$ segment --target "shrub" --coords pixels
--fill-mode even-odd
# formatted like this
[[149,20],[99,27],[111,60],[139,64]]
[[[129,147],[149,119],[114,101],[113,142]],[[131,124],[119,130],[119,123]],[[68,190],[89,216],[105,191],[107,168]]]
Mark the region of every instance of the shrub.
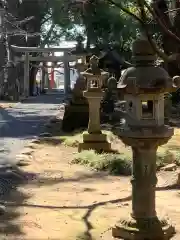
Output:
[[175,151],[165,150],[166,151],[158,152],[157,155],[157,164],[158,168],[167,165],[165,164],[177,163],[175,164],[180,165],[180,152]]
[[131,173],[131,163],[130,158],[129,158],[123,154],[107,154],[105,153],[101,154],[97,154],[94,150],[90,150],[88,151],[83,151],[79,153],[76,154],[73,161],[71,162],[74,163],[79,164],[86,165],[89,167],[98,171],[107,171],[112,174],[119,175],[130,175]]
[[[76,154],[75,155],[73,160],[72,163],[78,164],[85,165],[97,171],[106,171],[112,174],[117,175],[129,175],[131,174],[132,162],[132,156],[131,158],[128,154],[120,153],[114,153],[116,154],[108,153],[97,154],[94,150],[87,150]],[[167,150],[163,152],[158,152],[157,157],[157,170],[160,170],[159,169],[167,164],[174,162],[178,165],[180,165],[180,153],[172,153],[171,151]]]

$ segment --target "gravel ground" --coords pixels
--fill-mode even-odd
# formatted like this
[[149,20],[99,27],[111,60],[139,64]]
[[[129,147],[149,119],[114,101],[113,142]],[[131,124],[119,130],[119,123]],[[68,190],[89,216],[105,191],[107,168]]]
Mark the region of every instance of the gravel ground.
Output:
[[20,152],[25,145],[40,134],[41,128],[48,120],[51,117],[57,114],[59,104],[63,102],[64,97],[61,91],[60,93],[50,94],[30,98],[21,103],[17,103],[13,108],[0,109],[0,164],[12,163],[16,162],[15,156]]

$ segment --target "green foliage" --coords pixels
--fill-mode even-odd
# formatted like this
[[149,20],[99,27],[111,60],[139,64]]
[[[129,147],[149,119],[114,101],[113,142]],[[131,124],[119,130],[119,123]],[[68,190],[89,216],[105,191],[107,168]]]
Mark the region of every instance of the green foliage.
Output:
[[[83,19],[83,23],[85,27],[87,36],[90,38],[91,43],[96,45],[101,44],[106,45],[115,42],[120,44],[118,45],[124,45],[124,41],[128,41],[128,40],[131,35],[133,38],[136,33],[136,28],[133,21],[128,21],[131,19],[126,15],[119,9],[113,6],[106,1],[96,0],[98,1],[87,1],[87,3],[84,7],[82,18]],[[127,30],[128,32],[128,38],[127,35]]]
[[[73,163],[85,165],[89,167],[98,171],[107,171],[112,174],[123,175],[130,175],[131,171],[132,159],[130,148],[129,150],[125,150],[124,148],[120,148],[118,153],[107,153],[97,154],[94,150],[84,151],[76,154],[74,157]],[[168,149],[168,145],[167,148],[159,148],[159,149],[157,153],[157,170],[166,165],[171,163],[175,163],[180,166],[180,153],[178,149],[173,150],[169,148]],[[60,138],[62,141],[64,145],[77,148],[80,142],[82,142],[82,133],[74,133],[74,135],[70,136],[61,136]],[[111,131],[103,131],[107,136],[110,142],[114,142],[117,138]]]
[[79,153],[76,154],[73,161],[71,162],[74,163],[79,164],[86,165],[89,167],[98,171],[107,171],[112,174],[121,175],[130,175],[131,173],[131,163],[130,158],[122,153],[123,154],[108,154],[104,153],[102,154],[98,154],[94,151],[92,150],[88,150],[90,151],[83,151]]
[[[84,0],[80,1],[72,0],[51,0],[41,1],[36,0],[32,1],[21,1],[20,7],[19,9],[20,17],[23,18],[33,15],[36,22],[34,25],[38,28],[40,22],[41,34],[41,44],[43,45],[47,44],[50,45],[59,43],[62,38],[65,38],[69,40],[75,40],[78,35],[80,34],[86,37],[88,46],[93,45],[106,47],[110,44],[116,43],[119,47],[121,51],[125,50],[129,50],[132,41],[136,36],[140,27],[138,22],[133,19],[133,17],[125,13],[119,8],[107,0]],[[139,10],[136,1],[132,0],[127,1],[121,0],[121,4],[132,13],[139,15]],[[115,2],[119,3],[119,0],[112,0]]]
[[[97,171],[107,171],[112,174],[119,175],[130,175],[131,173],[132,162],[132,158],[129,154],[124,152],[116,154],[109,154],[104,153],[102,154],[98,154],[94,151],[92,150],[88,150],[90,151],[83,151],[75,155],[73,160],[72,163],[78,164],[85,165]],[[166,150],[162,152],[158,152],[157,157],[157,170],[166,165],[175,162],[179,167],[180,165],[180,153],[178,152],[173,152],[169,150]]]
[[[90,0],[79,3],[75,1],[55,0],[48,1],[48,10],[44,18],[44,22],[42,25],[43,39],[45,39],[50,28],[49,26],[53,25],[53,32],[51,28],[50,40],[49,42],[55,43],[60,40],[63,35],[69,40],[75,40],[79,34],[86,36],[87,40],[90,44],[108,46],[106,45],[115,43],[119,45],[122,50],[129,48],[132,41],[136,36],[138,27],[137,22],[132,21],[132,18],[126,14],[125,14],[118,8],[111,5],[108,1],[96,0],[94,1]],[[125,4],[130,7],[132,11],[135,11],[135,7],[131,4]]]
[[78,135],[70,136],[62,136],[61,139],[63,143],[65,146],[74,147],[78,147],[79,143],[82,142],[82,135],[80,134],[76,134]]
[[170,164],[174,162],[175,163],[178,165],[180,165],[180,152],[178,151],[164,150],[166,151],[158,151],[157,156],[157,164],[158,168],[161,167],[165,166],[166,164]]

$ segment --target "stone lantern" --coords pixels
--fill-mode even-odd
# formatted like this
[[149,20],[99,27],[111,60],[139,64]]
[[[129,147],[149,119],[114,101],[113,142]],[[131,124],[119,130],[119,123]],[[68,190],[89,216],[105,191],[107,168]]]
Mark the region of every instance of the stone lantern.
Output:
[[78,36],[76,40],[77,40],[77,42],[76,46],[71,52],[71,54],[76,56],[76,60],[75,67],[76,68],[79,75],[80,75],[80,72],[82,72],[86,70],[88,65],[86,61],[86,57],[90,54],[84,47],[83,41],[83,37],[79,36]]
[[167,143],[174,133],[173,128],[164,124],[164,97],[165,93],[170,92],[177,89],[180,84],[179,78],[172,80],[164,69],[155,65],[156,55],[147,39],[144,37],[139,37],[133,44],[132,53],[133,51],[133,56],[134,66],[127,69],[122,76],[118,85],[118,91],[124,94],[124,98],[126,102],[125,115],[126,123],[120,128],[119,135],[123,143],[132,147],[133,156],[132,173],[132,214],[126,219],[121,219],[112,230],[113,237],[129,240],[159,240],[170,239],[175,232],[174,227],[170,224],[169,220],[162,217],[158,218],[156,213],[155,200],[155,191],[157,182],[156,171],[156,155],[158,146],[162,145]]
[[110,143],[107,140],[107,136],[101,132],[100,121],[100,104],[102,99],[104,95],[104,92],[102,91],[102,87],[104,79],[108,77],[108,72],[105,72],[101,69],[98,66],[99,59],[95,56],[92,56],[90,60],[90,68],[88,68],[85,72],[81,73],[86,79],[87,83],[87,87],[86,91],[82,92],[84,93],[84,97],[87,98],[89,105],[89,117],[88,132],[87,134],[83,134],[83,143],[79,143],[79,151],[84,150],[93,149],[99,152],[104,151],[110,151],[111,147]]
[[[81,71],[82,72],[86,70],[88,65],[86,62],[86,57],[87,53],[84,49],[80,42],[72,52],[71,50],[71,54],[76,56],[76,60],[75,67],[76,70],[78,75],[72,91],[71,97],[65,107],[65,111],[63,119],[62,126],[63,131],[70,132],[74,131],[76,129],[84,127],[87,127],[89,115],[88,104],[87,100],[83,95],[83,91],[85,91],[86,87],[86,81],[85,77],[81,75]],[[76,119],[76,121],[73,120]]]
[[86,50],[85,50],[81,41],[82,41],[82,37],[78,37],[78,43],[75,49],[72,51],[70,52],[74,55],[76,55],[76,59],[75,68],[77,71],[78,76],[74,85],[74,89],[72,91],[72,101],[76,103],[76,104],[78,108],[78,105],[85,107],[85,111],[87,111],[86,102],[86,100],[84,101],[83,91],[86,89],[86,82],[85,77],[81,75],[81,72],[85,71],[87,69],[88,65],[86,61],[86,57],[88,54]]

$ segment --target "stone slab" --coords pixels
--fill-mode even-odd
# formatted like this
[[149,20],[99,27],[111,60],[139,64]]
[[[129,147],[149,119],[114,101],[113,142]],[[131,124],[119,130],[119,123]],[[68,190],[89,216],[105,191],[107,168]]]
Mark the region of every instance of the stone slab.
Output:
[[112,151],[111,146],[111,144],[107,142],[88,142],[90,143],[84,142],[86,143],[80,143],[78,149],[79,153],[80,152],[84,150],[95,150],[95,151],[100,153],[105,152],[110,152]]
[[100,133],[102,134],[92,134],[86,133],[84,134],[83,135],[83,141],[84,143],[88,142],[86,143],[96,142],[98,144],[101,142],[107,142],[107,135],[105,134]]

